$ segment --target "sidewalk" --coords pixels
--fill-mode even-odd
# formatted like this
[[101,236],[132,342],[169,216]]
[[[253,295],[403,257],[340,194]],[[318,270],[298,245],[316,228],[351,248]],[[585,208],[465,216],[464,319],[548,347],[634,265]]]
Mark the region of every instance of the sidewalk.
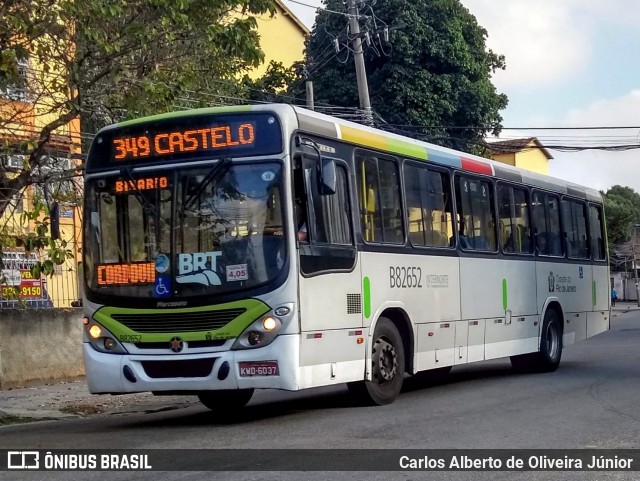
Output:
[[617,301],[615,307],[612,307],[612,313],[622,313],[634,310],[640,310],[637,301]]
[[116,396],[112,395],[91,395],[88,390],[86,381],[83,377],[69,381],[53,381],[32,386],[5,390],[0,390],[0,426],[35,420],[75,418],[99,414],[108,414],[112,415],[143,412],[150,413],[176,409],[198,403],[197,396],[155,396],[150,393],[139,393]]

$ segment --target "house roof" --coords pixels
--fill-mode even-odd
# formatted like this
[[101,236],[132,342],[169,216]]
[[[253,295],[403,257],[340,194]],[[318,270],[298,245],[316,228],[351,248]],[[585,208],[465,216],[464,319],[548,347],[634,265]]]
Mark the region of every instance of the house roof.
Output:
[[310,36],[310,31],[302,21],[288,8],[282,0],[275,0],[276,5],[282,9],[285,17],[286,16],[290,17],[295,24],[302,30],[305,36]]
[[536,137],[527,137],[529,138],[512,139],[487,143],[487,146],[493,154],[505,154],[516,153],[534,148],[541,150],[544,155],[549,159],[553,159],[553,157]]

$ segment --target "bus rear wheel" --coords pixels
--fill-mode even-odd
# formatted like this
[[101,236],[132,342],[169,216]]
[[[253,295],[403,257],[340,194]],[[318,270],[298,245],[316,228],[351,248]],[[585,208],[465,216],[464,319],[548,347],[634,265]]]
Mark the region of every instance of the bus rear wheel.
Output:
[[404,348],[401,336],[397,328],[389,319],[382,317],[377,322],[374,332],[371,358],[372,380],[352,383],[348,385],[350,391],[359,403],[370,405],[384,405],[392,403],[399,396],[403,381],[405,369],[405,363]]
[[511,362],[514,369],[525,372],[552,372],[557,369],[561,359],[563,346],[562,339],[562,324],[561,319],[557,312],[553,309],[548,309],[545,314],[541,332],[539,351],[535,353],[511,357]]
[[238,411],[244,407],[250,400],[254,392],[254,389],[241,389],[239,390],[202,391],[198,393],[198,397],[201,403],[208,408],[218,414],[223,414]]

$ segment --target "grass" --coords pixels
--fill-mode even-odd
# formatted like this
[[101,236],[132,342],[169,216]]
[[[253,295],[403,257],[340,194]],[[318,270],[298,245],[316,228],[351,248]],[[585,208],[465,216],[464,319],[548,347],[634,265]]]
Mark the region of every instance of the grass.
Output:
[[16,416],[12,415],[5,415],[0,417],[0,426],[4,426],[16,424],[21,424],[41,420],[36,418]]

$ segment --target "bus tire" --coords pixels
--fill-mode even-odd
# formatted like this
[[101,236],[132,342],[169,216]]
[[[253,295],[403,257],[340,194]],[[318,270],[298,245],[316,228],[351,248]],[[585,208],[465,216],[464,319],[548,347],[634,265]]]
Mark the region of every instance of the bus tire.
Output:
[[525,372],[552,372],[557,369],[561,359],[563,346],[562,337],[562,324],[561,319],[557,312],[553,309],[548,309],[545,314],[541,331],[539,351],[537,353],[515,356],[511,356],[511,362],[514,369]]
[[369,405],[384,405],[389,404],[396,400],[400,393],[403,383],[405,368],[405,359],[403,342],[397,327],[388,319],[382,316],[377,322],[374,332],[371,357],[372,367],[372,380],[353,383],[348,384],[349,390],[359,403]]
[[203,391],[198,393],[198,397],[201,403],[208,408],[218,414],[222,414],[239,411],[249,402],[254,392],[254,389],[240,389],[238,390],[233,390]]

